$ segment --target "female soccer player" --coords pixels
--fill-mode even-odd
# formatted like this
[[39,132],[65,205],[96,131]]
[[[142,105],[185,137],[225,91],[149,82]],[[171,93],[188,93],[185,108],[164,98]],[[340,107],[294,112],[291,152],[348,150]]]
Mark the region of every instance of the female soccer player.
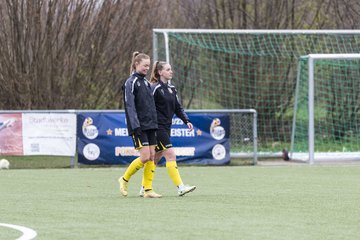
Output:
[[[178,100],[176,88],[171,84],[169,82],[172,78],[173,73],[171,67],[171,65],[165,62],[156,61],[153,66],[150,82],[152,83],[152,90],[156,106],[158,129],[156,133],[157,139],[155,162],[156,165],[162,157],[165,157],[167,172],[178,190],[178,195],[182,196],[195,190],[195,186],[184,185],[180,176],[177,166],[175,153],[170,140],[170,133],[173,115],[176,114],[188,127],[191,132],[193,130],[193,126]],[[140,196],[144,195],[143,188],[140,191]],[[152,170],[155,170],[155,164]]]
[[144,197],[151,198],[158,198],[162,196],[152,191],[152,181],[154,173],[151,169],[154,164],[153,160],[155,156],[155,147],[157,143],[156,138],[156,131],[158,127],[157,120],[157,115],[154,101],[151,90],[150,84],[145,77],[150,67],[150,60],[149,56],[143,53],[135,52],[134,51],[130,71],[130,76],[125,82],[123,87],[125,111],[128,131],[130,136],[132,137],[135,148],[140,151],[140,156],[134,160],[132,162],[126,170],[123,176],[119,178],[120,192],[123,196],[128,196],[128,183],[132,175],[133,175],[145,165],[143,178],[144,192]]

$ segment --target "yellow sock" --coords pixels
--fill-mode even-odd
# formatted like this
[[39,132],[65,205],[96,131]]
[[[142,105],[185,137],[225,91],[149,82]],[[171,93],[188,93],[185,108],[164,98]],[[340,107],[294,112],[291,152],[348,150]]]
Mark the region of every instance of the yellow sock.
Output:
[[124,174],[123,177],[126,181],[129,181],[132,175],[133,175],[145,165],[141,162],[140,157],[139,157],[132,161],[132,162],[127,169]]
[[144,187],[144,190],[148,190],[152,189],[152,184],[155,171],[156,167],[154,161],[149,161],[144,164],[144,170],[142,182],[142,186]]
[[175,186],[179,186],[179,185],[183,184],[178,170],[176,161],[167,161],[166,164],[166,166],[168,174],[172,180],[175,185]]

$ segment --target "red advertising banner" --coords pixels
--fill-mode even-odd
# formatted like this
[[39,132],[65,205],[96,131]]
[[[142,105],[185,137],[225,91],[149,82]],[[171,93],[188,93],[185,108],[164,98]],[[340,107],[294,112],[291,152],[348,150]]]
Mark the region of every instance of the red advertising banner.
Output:
[[13,113],[11,114],[0,114],[0,155],[23,155],[23,150],[22,127],[22,113]]

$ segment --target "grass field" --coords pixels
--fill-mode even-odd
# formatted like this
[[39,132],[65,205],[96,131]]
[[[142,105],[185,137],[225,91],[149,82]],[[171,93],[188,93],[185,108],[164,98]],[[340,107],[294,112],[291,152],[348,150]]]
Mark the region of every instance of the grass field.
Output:
[[[36,239],[56,240],[61,239],[176,239],[306,239],[358,239],[360,235],[360,166],[280,166],[274,167],[246,166],[224,167],[181,167],[182,178],[187,183],[195,184],[198,188],[187,196],[178,197],[175,189],[172,185],[164,167],[158,167],[154,183],[158,192],[165,196],[160,199],[144,199],[137,196],[141,180],[139,173],[132,178],[128,197],[123,199],[118,192],[117,178],[124,172],[124,168],[69,169],[11,170],[0,170],[0,223],[21,225],[35,230],[38,235]],[[9,228],[0,227],[0,240],[17,239],[22,233]]]

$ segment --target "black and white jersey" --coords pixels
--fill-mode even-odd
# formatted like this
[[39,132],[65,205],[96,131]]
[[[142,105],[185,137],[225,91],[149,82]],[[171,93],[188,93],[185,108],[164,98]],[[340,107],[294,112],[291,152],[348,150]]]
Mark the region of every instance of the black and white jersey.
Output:
[[171,129],[172,119],[173,115],[175,114],[186,124],[190,121],[187,115],[181,105],[177,95],[177,91],[174,85],[165,83],[160,81],[152,86],[152,90],[155,102],[158,122],[159,128],[166,129]]
[[144,75],[137,73],[133,73],[125,82],[122,88],[124,95],[124,102],[127,125],[129,136],[133,133],[135,129],[139,127],[143,130],[157,129],[158,128],[156,111],[154,99],[152,95],[150,83],[146,79]]

